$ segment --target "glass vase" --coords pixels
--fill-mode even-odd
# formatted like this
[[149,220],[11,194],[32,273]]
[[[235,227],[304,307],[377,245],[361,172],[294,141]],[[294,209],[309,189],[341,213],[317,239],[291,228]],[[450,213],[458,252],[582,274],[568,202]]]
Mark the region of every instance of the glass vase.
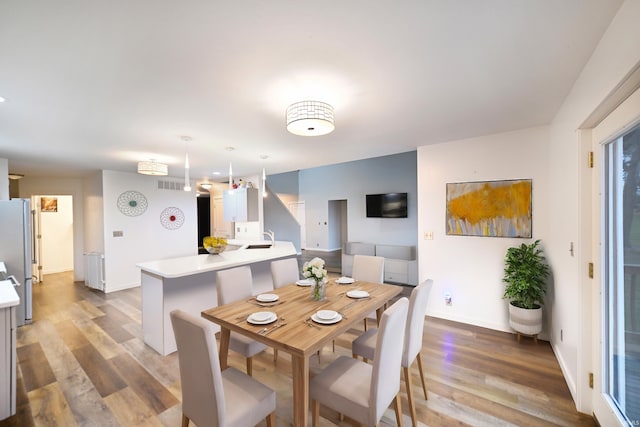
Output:
[[315,301],[323,301],[325,298],[325,280],[321,279],[322,280],[315,280],[313,284],[311,286],[311,299]]

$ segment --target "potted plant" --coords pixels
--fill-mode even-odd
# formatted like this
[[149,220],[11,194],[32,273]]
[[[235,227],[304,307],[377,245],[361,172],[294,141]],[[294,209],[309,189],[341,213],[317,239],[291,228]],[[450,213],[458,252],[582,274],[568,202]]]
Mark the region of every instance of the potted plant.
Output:
[[519,341],[521,334],[533,336],[537,341],[537,335],[542,329],[542,307],[547,288],[546,278],[549,274],[549,267],[543,254],[543,250],[539,246],[541,240],[537,240],[532,243],[508,248],[505,257],[505,264],[503,281],[506,285],[503,297],[510,300],[509,309],[509,324],[518,334]]

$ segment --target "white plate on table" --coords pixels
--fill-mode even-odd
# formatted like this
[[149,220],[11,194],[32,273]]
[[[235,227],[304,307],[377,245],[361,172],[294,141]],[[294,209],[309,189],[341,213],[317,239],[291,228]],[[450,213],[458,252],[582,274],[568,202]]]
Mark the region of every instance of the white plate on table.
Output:
[[264,311],[266,312],[255,312],[248,316],[247,322],[257,325],[261,325],[271,323],[277,320],[277,315],[272,312]]
[[320,310],[316,312],[316,315],[318,319],[325,321],[330,321],[334,319],[338,316],[338,312],[331,310]]
[[368,292],[367,291],[359,290],[353,290],[348,292],[347,291],[347,296],[351,298],[359,299],[362,298],[366,298],[370,296]]
[[333,318],[328,320],[319,318],[318,313],[314,313],[311,317],[312,320],[317,323],[322,324],[332,324],[337,323],[342,320],[342,316],[336,312],[336,316]]
[[355,279],[348,277],[341,277],[337,279],[336,278],[336,283],[341,284],[353,284],[355,281]]
[[256,300],[259,302],[268,303],[277,301],[279,298],[279,296],[275,294],[271,294],[267,293],[268,294],[261,294],[256,296]]
[[304,279],[296,281],[296,284],[299,286],[305,286],[303,287],[311,286],[313,282],[313,280],[309,279]]

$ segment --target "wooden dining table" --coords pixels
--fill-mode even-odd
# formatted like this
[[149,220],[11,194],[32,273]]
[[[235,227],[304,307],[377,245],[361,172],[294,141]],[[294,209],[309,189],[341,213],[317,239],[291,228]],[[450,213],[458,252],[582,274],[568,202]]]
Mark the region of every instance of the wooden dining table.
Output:
[[[309,359],[327,344],[357,324],[361,327],[363,319],[374,310],[379,321],[386,303],[403,291],[401,286],[357,281],[352,284],[338,284],[334,279],[326,283],[326,298],[322,301],[312,301],[310,287],[292,284],[270,291],[280,297],[275,303],[258,305],[258,301],[254,298],[239,301],[205,310],[201,313],[203,317],[221,326],[219,355],[221,369],[226,370],[230,331],[244,335],[280,351],[291,355],[292,363],[293,407],[293,426],[308,426],[309,394]],[[336,323],[324,325],[310,319],[318,310],[333,310],[341,313],[342,319]],[[257,311],[273,311],[278,317],[277,321],[266,325],[254,325],[247,321],[248,316]],[[346,294],[352,290],[366,291],[370,297],[362,298],[352,298]]]

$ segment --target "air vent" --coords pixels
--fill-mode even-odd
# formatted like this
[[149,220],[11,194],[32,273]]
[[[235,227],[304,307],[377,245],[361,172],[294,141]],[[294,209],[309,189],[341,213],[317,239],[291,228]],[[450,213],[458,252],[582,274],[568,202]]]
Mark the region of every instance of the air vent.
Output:
[[161,190],[168,190],[183,191],[184,187],[184,183],[185,182],[179,181],[158,180],[158,189]]

